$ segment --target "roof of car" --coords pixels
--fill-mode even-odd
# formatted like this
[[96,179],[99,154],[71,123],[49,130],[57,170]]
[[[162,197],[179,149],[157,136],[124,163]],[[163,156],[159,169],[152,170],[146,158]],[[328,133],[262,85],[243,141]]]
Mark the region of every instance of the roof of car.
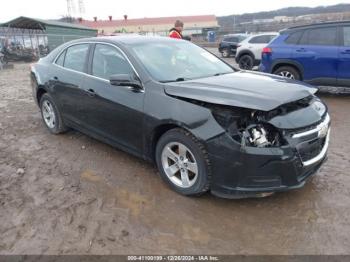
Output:
[[346,24],[350,24],[350,20],[346,20],[342,21],[334,21],[324,22],[309,24],[297,26],[291,27],[285,29],[280,31],[280,33],[283,33],[291,31],[295,31],[295,30],[311,28],[316,27],[322,27],[326,26]]
[[228,37],[243,36],[249,36],[249,34],[245,33],[237,33],[235,34],[230,34],[224,35],[224,37]]
[[91,42],[101,42],[114,44],[113,43],[124,45],[126,46],[135,44],[144,43],[156,43],[177,42],[179,41],[188,42],[187,40],[183,40],[175,39],[169,37],[151,36],[145,36],[134,34],[125,34],[127,35],[111,36],[96,37],[86,38],[82,38],[70,41],[53,50],[50,54],[43,59],[47,60],[52,62],[57,56],[61,51],[69,46],[76,44]]
[[253,34],[248,37],[250,39],[257,36],[272,35],[277,35],[280,33],[276,32],[265,32],[263,33]]
[[184,40],[174,39],[169,37],[153,36],[145,36],[134,34],[127,34],[129,35],[109,36],[96,37],[90,38],[80,39],[75,42],[83,42],[90,41],[97,42],[99,41],[112,42],[124,44],[135,44],[149,42],[167,42],[186,41]]

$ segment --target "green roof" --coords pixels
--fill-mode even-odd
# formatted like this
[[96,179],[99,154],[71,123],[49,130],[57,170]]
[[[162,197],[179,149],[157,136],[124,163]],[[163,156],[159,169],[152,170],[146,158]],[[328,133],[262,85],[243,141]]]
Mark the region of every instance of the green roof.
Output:
[[51,26],[68,28],[86,30],[92,31],[96,31],[98,30],[94,29],[81,25],[77,24],[68,23],[52,20],[46,20],[21,16],[5,23],[1,24],[0,25],[2,27],[9,27],[27,29],[41,29],[45,30],[47,26]]

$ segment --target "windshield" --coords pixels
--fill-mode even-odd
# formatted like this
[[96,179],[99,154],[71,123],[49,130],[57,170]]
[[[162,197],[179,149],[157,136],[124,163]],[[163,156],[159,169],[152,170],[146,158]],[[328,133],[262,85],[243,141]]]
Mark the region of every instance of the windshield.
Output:
[[184,41],[179,41],[176,43],[172,42],[154,43],[156,42],[141,43],[133,46],[132,49],[135,53],[137,57],[146,68],[153,78],[161,82],[183,81],[193,79],[206,77],[234,72],[234,70],[215,56],[203,49],[191,43]]

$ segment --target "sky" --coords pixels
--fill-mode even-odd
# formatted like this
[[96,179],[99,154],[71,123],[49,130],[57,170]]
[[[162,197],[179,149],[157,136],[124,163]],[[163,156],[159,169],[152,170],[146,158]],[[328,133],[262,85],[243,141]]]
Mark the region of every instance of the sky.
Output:
[[[291,6],[301,6],[312,7],[342,3],[350,3],[350,0],[235,0],[219,0],[215,1],[193,0],[177,0],[173,1],[165,0],[87,0],[80,0],[84,2],[85,12],[81,15],[79,13],[78,0],[72,0],[76,5],[74,16],[82,16],[85,19],[92,20],[94,16],[107,20],[109,15],[113,15],[113,19],[122,19],[125,14],[130,18],[174,16],[199,15],[212,14],[219,16],[226,15],[248,13],[262,11],[268,11]],[[67,0],[12,0],[4,1],[1,6],[0,18],[0,22],[5,22],[19,16],[26,16],[35,18],[50,19],[57,19],[67,14]]]

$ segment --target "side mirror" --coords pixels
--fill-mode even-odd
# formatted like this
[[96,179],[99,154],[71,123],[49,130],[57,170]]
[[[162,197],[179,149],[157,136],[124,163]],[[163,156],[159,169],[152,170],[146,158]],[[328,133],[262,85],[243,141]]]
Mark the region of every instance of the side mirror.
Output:
[[142,85],[141,85],[140,81],[133,76],[128,74],[117,74],[110,76],[109,80],[111,85],[118,86],[127,86],[132,87],[138,89],[142,89]]

